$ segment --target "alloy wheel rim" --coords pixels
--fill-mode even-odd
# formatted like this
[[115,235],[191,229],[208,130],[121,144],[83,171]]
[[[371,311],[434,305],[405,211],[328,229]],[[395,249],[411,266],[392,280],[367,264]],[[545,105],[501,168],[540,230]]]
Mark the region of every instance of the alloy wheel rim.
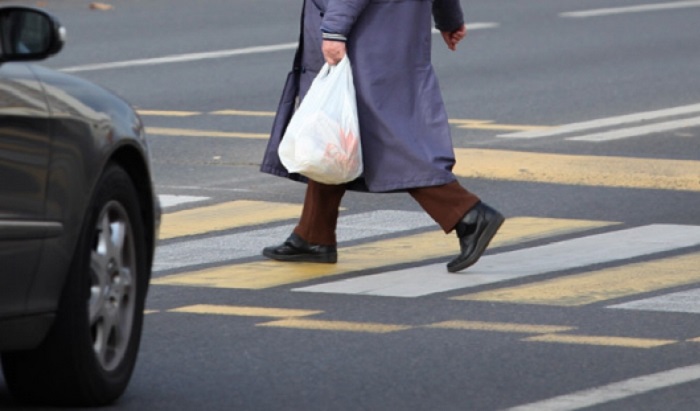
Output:
[[115,201],[110,201],[103,207],[96,222],[93,245],[91,250],[90,267],[91,281],[89,303],[89,322],[94,352],[98,361],[105,370],[112,371],[120,365],[126,353],[132,331],[136,301],[136,283],[137,267],[133,230],[128,214],[123,206]]

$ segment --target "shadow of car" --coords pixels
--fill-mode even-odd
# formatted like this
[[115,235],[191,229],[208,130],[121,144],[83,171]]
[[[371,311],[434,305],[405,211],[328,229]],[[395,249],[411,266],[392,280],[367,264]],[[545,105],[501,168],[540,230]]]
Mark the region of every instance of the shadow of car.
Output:
[[141,119],[127,102],[93,83],[28,63],[59,53],[64,42],[65,31],[56,18],[41,9],[22,7],[0,7],[0,355],[7,388],[19,401],[55,405],[90,406],[108,404],[122,395],[129,382],[138,354],[146,299],[160,218],[160,207],[154,193],[150,169],[148,148]]

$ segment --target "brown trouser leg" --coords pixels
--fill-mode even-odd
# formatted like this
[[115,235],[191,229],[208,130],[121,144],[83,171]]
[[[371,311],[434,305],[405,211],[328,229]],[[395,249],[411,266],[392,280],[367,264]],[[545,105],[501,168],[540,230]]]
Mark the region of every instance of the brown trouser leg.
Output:
[[309,180],[306,191],[302,214],[298,225],[295,227],[294,232],[308,242],[313,244],[322,245],[336,245],[336,229],[340,204],[346,189],[344,185],[328,185]]
[[[344,185],[326,185],[309,180],[306,192],[301,219],[293,231],[309,243],[320,245],[336,245],[336,230],[340,204],[346,189]],[[471,208],[481,200],[476,196],[465,189],[456,181],[445,185],[410,189],[409,193],[430,216],[438,223],[445,233],[451,232],[457,224]]]
[[480,201],[478,197],[465,189],[456,181],[444,185],[411,189],[407,191],[431,217],[438,223],[445,233],[451,232],[464,215]]

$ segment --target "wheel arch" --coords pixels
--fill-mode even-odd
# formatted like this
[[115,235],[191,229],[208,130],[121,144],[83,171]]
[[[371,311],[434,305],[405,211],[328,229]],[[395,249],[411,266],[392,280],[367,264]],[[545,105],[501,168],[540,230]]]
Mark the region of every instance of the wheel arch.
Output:
[[149,167],[146,160],[139,150],[131,146],[122,146],[113,153],[110,159],[111,162],[119,166],[125,170],[134,184],[139,195],[140,207],[145,230],[146,239],[149,249],[149,259],[148,263],[149,269],[152,265],[157,239],[157,233],[160,223],[160,206],[156,197],[152,181]]

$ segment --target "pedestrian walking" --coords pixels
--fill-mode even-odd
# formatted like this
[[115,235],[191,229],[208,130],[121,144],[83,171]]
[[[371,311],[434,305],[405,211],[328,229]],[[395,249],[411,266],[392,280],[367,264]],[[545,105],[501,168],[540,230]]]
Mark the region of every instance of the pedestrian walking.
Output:
[[[261,168],[263,172],[307,183],[302,213],[298,223],[289,237],[282,244],[264,248],[263,256],[279,261],[337,263],[336,228],[341,200],[346,190],[373,192],[407,192],[432,217],[445,233],[456,232],[460,248],[459,254],[446,265],[449,272],[462,271],[477,262],[504,221],[503,215],[483,202],[478,197],[461,186],[452,170],[455,160],[448,119],[435,73],[431,62],[432,26],[433,20],[449,50],[454,50],[467,33],[459,0],[303,0],[300,40],[292,71],[287,78]],[[357,101],[364,168],[363,175],[350,183],[339,185],[322,184],[288,172],[280,162],[277,149],[295,107],[304,96],[324,63],[336,64],[347,54],[352,64]]]

